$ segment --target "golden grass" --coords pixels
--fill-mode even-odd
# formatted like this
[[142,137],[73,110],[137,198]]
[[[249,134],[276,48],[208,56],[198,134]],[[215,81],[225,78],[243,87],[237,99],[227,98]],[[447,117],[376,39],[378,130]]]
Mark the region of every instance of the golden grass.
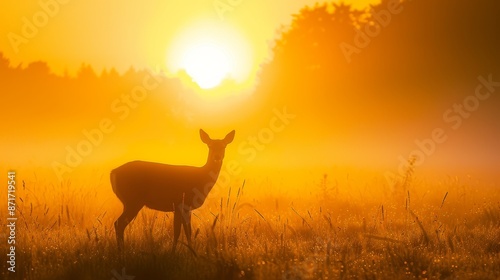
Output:
[[96,180],[96,185],[48,184],[18,182],[17,273],[8,273],[6,261],[1,263],[1,279],[113,279],[113,269],[121,275],[123,267],[135,280],[146,279],[405,279],[409,278],[430,279],[500,279],[500,197],[497,189],[451,182],[438,185],[422,183],[405,185],[403,190],[391,191],[384,183],[359,186],[337,184],[333,187],[325,180],[318,184],[304,185],[302,191],[272,190],[276,189],[271,182],[257,192],[255,183],[248,181],[244,187],[239,183],[217,191],[218,196],[210,195],[205,205],[194,212],[193,221],[194,242],[192,248],[183,243],[171,254],[172,232],[172,214],[143,209],[125,232],[126,251],[119,253],[116,248],[113,222],[121,212],[121,206],[106,180]]

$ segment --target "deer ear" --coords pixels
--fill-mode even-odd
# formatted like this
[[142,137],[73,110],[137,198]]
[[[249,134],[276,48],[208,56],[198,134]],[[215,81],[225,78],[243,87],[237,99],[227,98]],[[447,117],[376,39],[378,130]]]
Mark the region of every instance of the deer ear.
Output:
[[232,131],[226,135],[224,139],[223,140],[226,144],[226,145],[230,143],[234,140],[235,132],[235,130]]
[[201,129],[200,130],[200,137],[203,143],[208,144],[211,140],[209,136],[206,132]]

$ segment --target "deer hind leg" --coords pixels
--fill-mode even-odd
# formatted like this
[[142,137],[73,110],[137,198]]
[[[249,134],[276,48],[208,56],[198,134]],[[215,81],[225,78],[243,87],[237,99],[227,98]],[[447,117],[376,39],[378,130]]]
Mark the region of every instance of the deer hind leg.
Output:
[[124,243],[124,231],[125,229],[132,220],[136,217],[137,213],[141,210],[142,206],[128,206],[124,205],[123,213],[121,215],[115,222],[114,224],[117,241],[118,248],[119,250],[123,249]]

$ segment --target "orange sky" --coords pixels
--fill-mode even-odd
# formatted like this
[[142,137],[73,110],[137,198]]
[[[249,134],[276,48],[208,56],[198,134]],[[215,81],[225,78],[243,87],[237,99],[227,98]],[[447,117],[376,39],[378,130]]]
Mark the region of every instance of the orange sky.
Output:
[[[82,63],[91,64],[98,73],[104,68],[116,67],[121,73],[132,65],[137,68],[165,66],[169,51],[175,41],[186,29],[209,24],[228,27],[241,34],[247,41],[253,58],[250,71],[255,72],[259,64],[268,54],[268,43],[274,36],[278,27],[290,23],[292,13],[297,13],[302,6],[315,4],[315,0],[287,1],[283,0],[277,1],[251,0],[231,1],[212,0],[198,1],[129,1],[125,3],[115,0],[105,1],[91,0],[87,1],[69,0],[43,0],[39,1],[1,1],[0,6],[0,49],[11,61],[13,65],[40,60],[47,61],[52,70],[60,74],[66,69],[73,75]],[[358,7],[371,3],[380,2],[375,0],[351,0],[346,2]],[[221,7],[228,2],[237,3],[223,12],[215,10],[215,2]],[[26,21],[34,24],[35,29],[30,29]]]
[[[293,15],[306,5],[314,5],[314,0],[287,1],[235,0],[176,1],[120,2],[116,1],[41,0],[21,2],[3,1],[0,5],[0,50],[15,68],[19,63],[25,66],[34,61],[46,61],[55,74],[62,74],[65,70],[74,75],[82,63],[90,64],[97,73],[113,67],[122,73],[132,66],[137,69],[162,67],[169,69],[169,63],[176,60],[178,50],[186,50],[197,37],[213,38],[241,51],[235,64],[242,67],[233,74],[248,73],[251,84],[260,64],[269,56],[269,46],[282,26],[290,23]],[[272,75],[268,76],[267,85],[279,84],[278,89],[271,87],[272,100],[279,100],[279,111],[286,107],[298,117],[294,125],[278,136],[276,144],[266,147],[259,159],[262,164],[283,166],[344,164],[358,167],[370,164],[392,170],[397,169],[400,155],[407,156],[416,147],[415,140],[427,139],[434,128],[449,125],[442,120],[442,114],[474,92],[477,75],[488,75],[483,71],[467,77],[466,83],[445,87],[446,91],[436,87],[436,92],[428,92],[424,85],[407,83],[403,92],[389,79],[380,80],[385,86],[365,94],[363,87],[350,86],[346,94],[330,94],[320,88],[313,98],[303,99],[304,88],[287,88],[290,82],[274,83]],[[74,146],[82,139],[81,129],[93,129],[101,118],[112,117],[118,130],[100,150],[103,156],[92,155],[87,162],[92,163],[108,158],[117,158],[120,153],[148,159],[143,149],[146,142],[163,148],[164,141],[175,134],[155,122],[161,120],[178,121],[184,111],[196,113],[193,121],[181,120],[175,128],[180,136],[161,154],[153,147],[149,151],[152,160],[166,160],[187,163],[204,161],[199,156],[205,149],[198,139],[197,131],[201,126],[218,136],[237,126],[237,142],[245,144],[246,139],[253,136],[274,117],[272,107],[261,110],[257,101],[251,109],[245,95],[232,105],[221,98],[206,102],[209,95],[186,97],[198,101],[189,104],[172,93],[147,101],[125,121],[118,120],[109,105],[124,92],[121,88],[99,92],[84,89],[85,81],[72,88],[72,96],[64,95],[59,91],[37,94],[40,87],[25,89],[11,81],[16,94],[6,104],[22,104],[26,114],[17,119],[21,124],[8,124],[19,131],[25,125],[23,136],[39,133],[39,137],[52,138],[43,143],[37,138],[20,140],[12,136],[9,140],[36,163],[45,158],[49,161],[64,159],[67,145]],[[498,160],[492,150],[497,151],[497,136],[500,131],[496,122],[495,103],[499,100],[491,98],[457,133],[448,129],[450,138],[424,166],[430,169],[439,166],[465,169],[474,164],[493,170]],[[358,9],[377,0],[345,0]],[[362,54],[374,53],[386,46],[374,44]],[[384,73],[399,63],[396,59],[394,64],[382,69],[374,78],[384,77]],[[221,8],[228,2],[236,3],[226,11],[218,11],[214,6],[214,2]],[[67,133],[67,138],[57,139],[50,134],[55,131]],[[10,155],[18,152],[6,144],[1,152]],[[245,123],[227,117],[237,111],[240,119],[249,118]],[[53,108],[54,104],[70,104],[59,112]],[[169,153],[195,149],[187,160],[184,153]],[[228,112],[220,112],[217,101],[223,103]],[[365,72],[363,77],[365,85],[373,81]],[[254,115],[240,112],[252,109],[260,111]],[[270,106],[275,104],[262,97],[262,103]],[[19,101],[23,98],[31,101],[31,107]],[[379,56],[370,56],[368,61],[378,62]],[[293,150],[294,159],[282,157]],[[238,144],[229,156],[239,154]],[[37,117],[38,124],[31,119],[38,113],[45,115]],[[268,94],[265,85],[258,94]],[[84,116],[77,120],[62,116]],[[171,119],[165,118],[168,112],[175,116]],[[55,149],[39,149],[41,142],[45,148],[50,147]],[[288,141],[296,145],[279,145]],[[73,102],[79,98],[81,102],[74,106]],[[211,105],[200,109],[205,102]],[[417,43],[420,53],[423,47]],[[140,129],[147,133],[136,133]]]

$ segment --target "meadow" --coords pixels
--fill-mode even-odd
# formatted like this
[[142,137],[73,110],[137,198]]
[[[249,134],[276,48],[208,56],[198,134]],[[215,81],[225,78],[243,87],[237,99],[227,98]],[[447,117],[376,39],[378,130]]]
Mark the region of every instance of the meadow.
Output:
[[[16,171],[15,210],[9,210],[9,177],[0,183],[0,280],[269,279],[500,279],[500,75],[499,28],[500,1],[413,0],[281,1],[79,1],[0,1],[0,69],[1,109],[0,174]],[[113,223],[122,213],[122,205],[113,192],[109,179],[111,170],[128,161],[139,160],[208,167],[196,172],[185,168],[124,169],[120,185],[148,182],[190,182],[186,194],[194,185],[206,187],[204,179],[220,171],[219,180],[202,207],[192,212],[193,242],[189,246],[184,233],[173,253],[173,214],[143,209],[125,231],[125,250],[118,251]],[[385,180],[385,169],[398,172],[395,182]],[[137,193],[122,190],[131,206]],[[224,148],[232,139],[222,170],[220,166]],[[151,190],[149,202],[163,196]],[[221,141],[210,141],[200,127]],[[178,205],[182,191],[171,204]]]
[[[121,212],[121,204],[111,191],[107,176],[90,177],[89,183],[74,184],[69,180],[56,184],[33,178],[19,181],[17,191],[18,216],[16,273],[7,272],[7,262],[2,261],[1,279],[126,279],[130,280],[151,279],[500,279],[500,198],[497,188],[469,179],[448,178],[439,183],[429,183],[417,178],[405,178],[390,188],[383,179],[364,184],[352,179],[336,178],[326,175],[307,179],[311,182],[293,189],[272,180],[240,180],[211,193],[202,208],[194,211],[193,224],[194,241],[191,247],[187,245],[183,235],[175,253],[171,252],[173,229],[173,214],[143,209],[125,232],[125,252],[117,251],[113,223]],[[2,209],[6,205],[2,198]]]

